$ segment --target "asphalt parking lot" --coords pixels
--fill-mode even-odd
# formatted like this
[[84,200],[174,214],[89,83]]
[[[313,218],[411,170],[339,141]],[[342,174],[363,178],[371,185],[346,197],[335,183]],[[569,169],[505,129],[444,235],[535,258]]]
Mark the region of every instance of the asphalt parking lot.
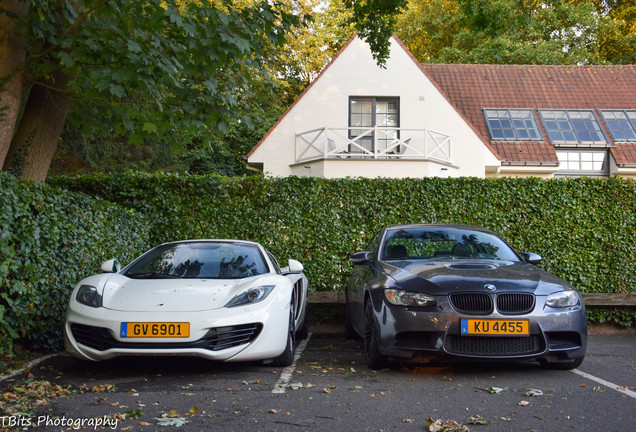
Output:
[[[345,340],[340,334],[314,332],[299,348],[296,363],[288,369],[275,368],[256,363],[215,363],[193,358],[124,358],[83,367],[66,355],[52,356],[25,372],[0,382],[6,407],[25,408],[23,414],[3,417],[3,428],[10,430],[64,431],[69,430],[192,431],[425,431],[434,420],[448,431],[559,431],[568,430],[619,431],[634,430],[633,417],[636,407],[636,335],[591,336],[585,363],[576,371],[554,371],[529,363],[470,365],[405,366],[395,370],[371,371],[364,365],[360,341]],[[53,398],[36,398],[20,405],[36,389],[48,389]]]

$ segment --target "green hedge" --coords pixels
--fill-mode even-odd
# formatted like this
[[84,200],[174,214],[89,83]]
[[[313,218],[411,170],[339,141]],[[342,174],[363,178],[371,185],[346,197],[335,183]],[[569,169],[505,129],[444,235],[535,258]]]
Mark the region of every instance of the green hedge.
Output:
[[0,171],[0,353],[12,352],[14,339],[21,339],[33,347],[59,347],[64,313],[70,292],[78,281],[84,277],[99,272],[99,263],[116,256],[125,261],[131,260],[149,246],[149,230],[146,216],[138,212],[125,209],[102,200],[96,200],[83,194],[61,191],[46,185],[30,182],[19,181]]
[[[464,223],[485,226],[498,232],[519,250],[537,252],[545,258],[542,267],[562,277],[584,292],[636,292],[636,182],[619,178],[542,180],[537,178],[521,179],[370,179],[264,178],[258,175],[244,178],[132,173],[50,178],[47,185],[20,181],[0,172],[0,352],[11,352],[13,340],[22,338],[32,345],[59,345],[63,316],[69,293],[78,280],[99,270],[99,263],[114,256],[125,264],[152,245],[166,241],[189,238],[240,238],[258,241],[267,246],[282,262],[291,257],[304,262],[313,291],[341,290],[352,267],[347,256],[363,247],[382,225],[405,223]],[[634,310],[595,310],[591,319],[629,324],[634,322]]]
[[351,265],[347,257],[355,251],[363,249],[374,233],[384,225],[406,223],[463,223],[484,226],[497,231],[518,250],[536,252],[544,257],[542,268],[557,274],[584,292],[636,292],[636,182],[615,177],[607,179],[579,178],[543,180],[536,178],[479,179],[475,178],[373,179],[266,178],[259,176],[236,178],[159,174],[124,173],[120,174],[54,178],[49,180],[51,184],[96,196],[145,213],[152,220],[151,239],[153,243],[186,238],[239,238],[259,241],[265,245],[282,261],[292,257],[303,262],[313,291],[342,290]]

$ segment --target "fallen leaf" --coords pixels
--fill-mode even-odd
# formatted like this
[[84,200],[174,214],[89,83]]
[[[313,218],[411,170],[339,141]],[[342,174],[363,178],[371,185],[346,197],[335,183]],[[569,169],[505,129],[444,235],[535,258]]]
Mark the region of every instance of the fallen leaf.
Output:
[[503,392],[503,391],[507,389],[507,388],[492,387],[492,386],[487,390],[492,394],[499,394]]
[[115,385],[111,384],[105,384],[101,385],[96,385],[92,387],[91,392],[95,393],[106,392],[114,392],[116,389]]
[[526,396],[531,397],[539,397],[544,395],[545,394],[541,391],[543,390],[535,389],[529,389],[525,394]]
[[187,423],[187,419],[179,417],[174,418],[166,417],[168,416],[163,416],[159,418],[153,418],[158,421],[157,422],[158,427],[159,426],[166,427],[171,426],[180,427]]
[[444,421],[440,419],[434,421],[431,417],[427,417],[426,421],[428,425],[428,432],[469,432],[469,429],[453,420],[447,419],[449,420]]
[[479,424],[484,425],[489,423],[490,422],[486,420],[480,415],[473,415],[469,417],[469,419],[465,422],[468,424]]

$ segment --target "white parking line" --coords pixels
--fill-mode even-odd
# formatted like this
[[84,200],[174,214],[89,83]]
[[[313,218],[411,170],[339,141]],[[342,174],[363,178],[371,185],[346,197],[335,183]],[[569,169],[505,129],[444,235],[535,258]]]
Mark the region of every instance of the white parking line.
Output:
[[628,389],[594,376],[584,372],[577,370],[579,369],[575,369],[570,371],[571,372],[593,381],[624,394],[635,399],[636,399],[636,392],[632,391]]
[[31,361],[25,366],[19,369],[12,371],[6,375],[0,376],[0,382],[5,380],[10,379],[32,368],[42,362],[58,355],[64,355],[66,354],[52,353],[54,354],[49,354],[39,358],[37,358]]
[[296,349],[294,359],[292,364],[283,370],[272,391],[272,394],[284,394],[286,390],[287,386],[293,375],[298,360],[301,356],[309,341],[311,337],[312,333],[309,333],[306,339],[299,343]]

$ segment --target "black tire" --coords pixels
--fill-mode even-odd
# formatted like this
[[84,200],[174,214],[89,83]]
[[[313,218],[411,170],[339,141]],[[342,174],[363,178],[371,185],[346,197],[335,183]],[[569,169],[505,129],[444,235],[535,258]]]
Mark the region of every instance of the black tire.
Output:
[[281,355],[277,357],[273,360],[272,365],[276,367],[286,367],[291,365],[294,361],[296,340],[295,335],[293,321],[293,315],[290,311],[290,320],[288,332],[287,343],[285,349]]
[[548,362],[545,366],[550,369],[559,370],[571,370],[577,368],[583,363],[584,357],[578,357],[571,361],[565,362]]
[[368,301],[365,306],[365,324],[364,347],[364,356],[367,366],[371,369],[380,369],[387,368],[389,365],[387,358],[380,353],[378,347],[378,338],[377,329],[373,312],[371,301]]
[[307,339],[309,332],[309,327],[307,314],[305,314],[305,319],[304,317],[303,323],[296,333],[296,340],[303,340]]

